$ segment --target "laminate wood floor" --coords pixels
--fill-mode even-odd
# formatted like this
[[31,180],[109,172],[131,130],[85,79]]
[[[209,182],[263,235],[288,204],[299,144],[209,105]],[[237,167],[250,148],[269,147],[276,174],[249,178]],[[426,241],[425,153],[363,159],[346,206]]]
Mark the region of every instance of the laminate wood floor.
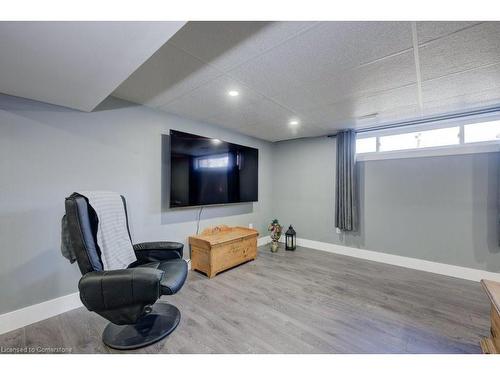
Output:
[[[162,299],[177,306],[181,310],[182,320],[175,332],[157,344],[131,352],[148,353],[480,353],[479,339],[489,334],[489,302],[478,283],[299,247],[295,252],[270,253],[267,247],[261,247],[256,260],[220,274],[211,280],[199,273],[190,271],[187,282],[177,295]],[[72,353],[107,353],[118,352],[102,345],[101,334],[107,322],[98,315],[79,308],[0,336],[0,347],[39,348],[61,347],[70,349]]]

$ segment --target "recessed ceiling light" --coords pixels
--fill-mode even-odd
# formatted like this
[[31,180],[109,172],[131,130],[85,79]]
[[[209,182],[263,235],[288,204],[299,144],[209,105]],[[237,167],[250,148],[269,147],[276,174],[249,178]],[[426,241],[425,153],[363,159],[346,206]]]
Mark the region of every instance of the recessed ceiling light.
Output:
[[213,138],[215,139],[211,139],[211,142],[215,145],[221,144],[222,142],[221,140],[217,139]]
[[295,126],[299,125],[299,121],[296,119],[292,119],[294,120],[290,120],[289,125],[294,126]]
[[235,97],[239,95],[239,92],[236,90],[230,90],[229,92],[228,90],[228,95],[232,97]]

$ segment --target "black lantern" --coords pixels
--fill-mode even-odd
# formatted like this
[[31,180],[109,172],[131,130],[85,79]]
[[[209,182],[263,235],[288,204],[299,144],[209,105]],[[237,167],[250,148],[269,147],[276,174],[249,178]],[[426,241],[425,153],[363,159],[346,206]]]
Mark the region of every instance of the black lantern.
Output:
[[295,250],[296,248],[296,233],[292,226],[290,225],[288,230],[286,231],[285,236],[285,240],[286,250]]

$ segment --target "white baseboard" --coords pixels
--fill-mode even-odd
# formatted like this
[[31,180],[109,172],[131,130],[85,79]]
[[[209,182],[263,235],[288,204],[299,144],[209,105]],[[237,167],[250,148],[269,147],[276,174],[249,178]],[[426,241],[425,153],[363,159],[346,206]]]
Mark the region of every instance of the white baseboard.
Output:
[[[297,238],[297,245],[317,250],[378,262],[424,271],[468,280],[479,281],[482,279],[488,279],[500,282],[500,273],[491,272],[482,270],[446,264],[374,251],[366,250],[328,243],[305,239]],[[78,293],[73,293],[68,295],[0,315],[0,334],[2,334],[57,315],[82,306]],[[258,246],[262,246],[271,242],[270,236],[266,236],[258,238]],[[188,260],[188,268],[191,269],[191,262]],[[283,237],[280,242],[285,242]]]
[[[0,315],[0,334],[6,333],[14,330],[60,314],[82,306],[82,305],[78,292],[33,305]],[[186,262],[190,271],[191,268],[191,260],[187,258]]]
[[[439,274],[468,280],[475,281],[479,281],[483,278],[500,282],[500,273],[442,263],[396,255],[374,251],[361,249],[340,245],[316,241],[305,239],[297,238],[297,245],[309,248],[337,254],[378,262]],[[281,243],[285,240],[281,238]]]
[[82,306],[79,296],[79,293],[74,293],[54,299],[6,313],[0,316],[0,334],[8,332],[34,323],[54,316]]
[[270,236],[266,236],[258,238],[257,242],[257,246],[262,246],[267,244],[271,242],[271,240]]

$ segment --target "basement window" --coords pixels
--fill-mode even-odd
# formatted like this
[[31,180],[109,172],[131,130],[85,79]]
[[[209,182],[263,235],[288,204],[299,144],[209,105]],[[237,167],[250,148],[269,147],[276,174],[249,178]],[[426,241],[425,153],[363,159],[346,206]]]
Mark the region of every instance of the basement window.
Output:
[[384,136],[379,138],[380,148],[381,152],[386,151],[405,150],[421,148],[445,146],[454,145],[458,145],[460,141],[459,137],[460,129],[459,126],[447,128],[430,130],[417,132],[405,133],[396,135]]
[[372,137],[368,138],[357,138],[356,141],[356,153],[359,154],[363,153],[376,152],[377,150],[377,138],[375,137]]
[[464,125],[464,143],[471,143],[491,141],[500,141],[500,120],[498,121],[492,121],[472,124]]
[[500,151],[500,120],[487,120],[483,119],[472,122],[470,118],[461,118],[450,121],[429,123],[363,132],[358,134],[356,142],[356,151],[359,156],[358,160],[369,160],[412,157],[446,155],[485,152],[495,152]]

